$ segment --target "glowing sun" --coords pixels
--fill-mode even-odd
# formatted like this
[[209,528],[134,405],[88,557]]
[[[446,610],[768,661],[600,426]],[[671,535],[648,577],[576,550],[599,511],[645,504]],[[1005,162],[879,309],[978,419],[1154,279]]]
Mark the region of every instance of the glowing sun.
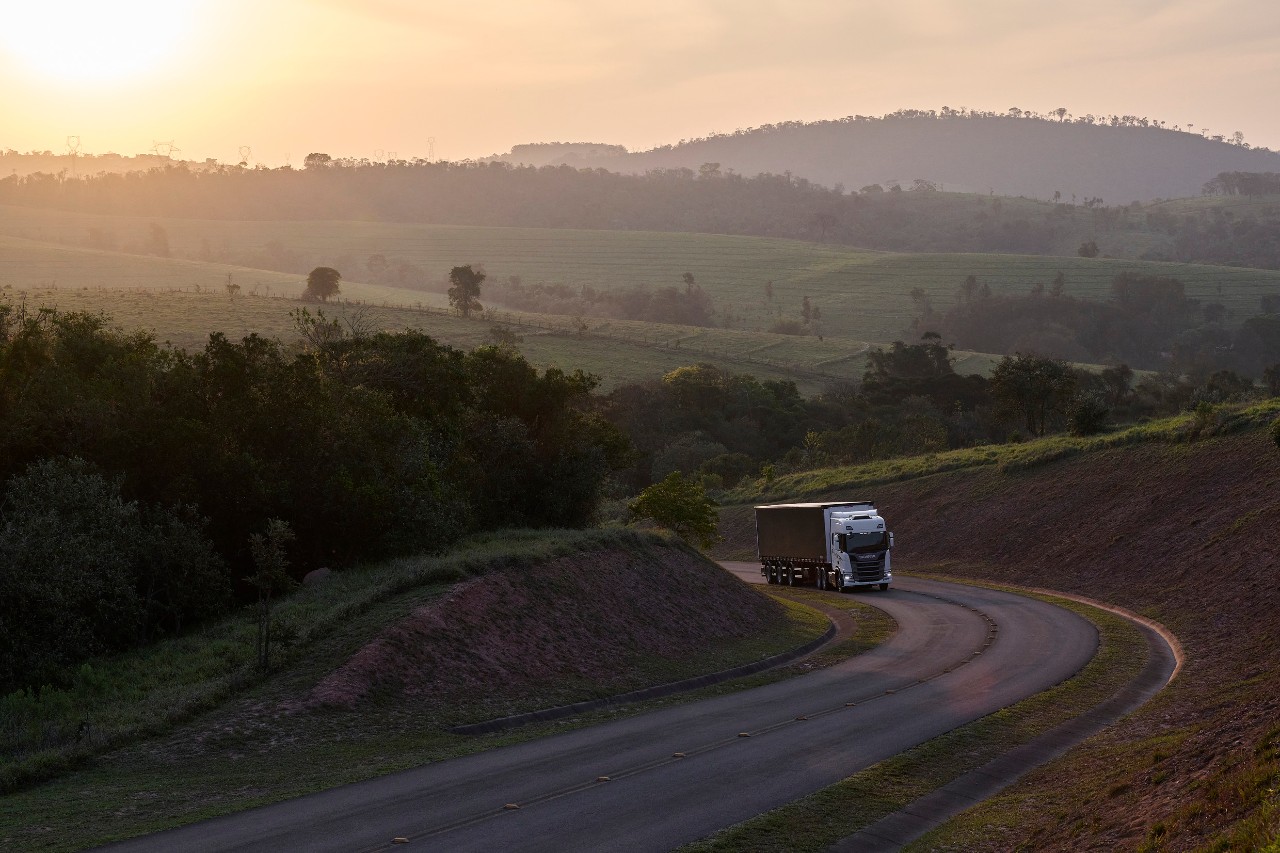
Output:
[[110,82],[163,68],[164,63],[184,48],[195,25],[197,0],[65,0],[61,2],[35,1],[10,4],[0,15],[0,50],[39,76],[82,84]]

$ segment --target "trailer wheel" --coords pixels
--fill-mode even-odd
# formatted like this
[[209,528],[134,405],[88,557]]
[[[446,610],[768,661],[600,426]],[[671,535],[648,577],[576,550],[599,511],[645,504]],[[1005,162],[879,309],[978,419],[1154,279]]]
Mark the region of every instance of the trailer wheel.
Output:
[[794,567],[787,566],[786,571],[787,578],[786,583],[789,586],[797,586]]
[[817,571],[816,586],[819,591],[825,591],[827,587],[827,580],[825,571],[820,569]]
[[881,583],[878,588],[882,591],[888,591],[890,584],[888,583]]

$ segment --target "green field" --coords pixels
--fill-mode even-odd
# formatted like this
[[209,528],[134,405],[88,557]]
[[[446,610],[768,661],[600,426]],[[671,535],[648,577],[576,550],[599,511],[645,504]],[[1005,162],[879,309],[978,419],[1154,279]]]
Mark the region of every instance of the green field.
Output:
[[[0,233],[39,242],[3,242],[0,270],[4,283],[28,288],[52,280],[50,245],[81,246],[91,227],[111,232],[121,246],[142,245],[153,221],[165,227],[174,256],[198,258],[204,242],[247,252],[273,243],[320,263],[344,256],[359,269],[341,270],[357,283],[364,272],[364,260],[374,253],[422,267],[433,280],[443,281],[454,264],[483,264],[492,281],[518,275],[527,284],[541,282],[609,288],[678,285],[683,272],[692,272],[720,310],[732,310],[746,330],[764,330],[780,317],[798,318],[804,295],[821,311],[823,336],[885,342],[904,337],[912,316],[910,290],[919,287],[931,295],[937,308],[946,308],[965,276],[973,274],[997,292],[1023,292],[1037,282],[1048,284],[1060,270],[1070,295],[1104,298],[1116,273],[1128,271],[1174,276],[1185,282],[1190,296],[1223,303],[1237,322],[1257,312],[1260,295],[1280,292],[1280,272],[1214,266],[1147,262],[1124,259],[945,253],[941,254],[869,252],[796,241],[703,234],[475,227],[363,222],[252,222],[112,217],[0,206]],[[229,271],[244,288],[300,287],[300,276],[250,272],[213,264],[200,286],[219,289]],[[343,289],[350,297],[391,304],[431,303],[440,296],[380,287],[376,293],[350,282]],[[94,271],[70,263],[57,272],[58,285],[94,286]],[[154,286],[128,283],[125,272],[102,272],[103,286]],[[103,265],[112,252],[78,258]],[[765,283],[773,282],[773,299],[766,298]],[[193,280],[203,267],[189,267]],[[180,279],[178,265],[167,271]]]
[[[816,393],[832,380],[859,378],[865,366],[866,344],[842,339],[783,336],[767,333],[588,319],[585,332],[572,328],[572,318],[492,311],[468,320],[439,309],[363,304],[347,301],[317,307],[279,296],[237,296],[208,291],[18,288],[0,286],[0,300],[62,310],[107,314],[120,328],[152,330],[159,339],[189,350],[201,348],[215,329],[235,340],[252,332],[292,342],[297,336],[291,312],[304,307],[345,323],[359,312],[373,327],[392,330],[419,329],[444,343],[467,350],[493,342],[490,332],[496,325],[507,328],[522,338],[516,346],[535,366],[581,369],[601,377],[601,389],[607,391],[621,384],[656,378],[683,365],[707,361],[735,373],[750,373],[762,379],[792,380],[806,394]],[[990,356],[964,353],[958,366],[980,372],[990,367]]]

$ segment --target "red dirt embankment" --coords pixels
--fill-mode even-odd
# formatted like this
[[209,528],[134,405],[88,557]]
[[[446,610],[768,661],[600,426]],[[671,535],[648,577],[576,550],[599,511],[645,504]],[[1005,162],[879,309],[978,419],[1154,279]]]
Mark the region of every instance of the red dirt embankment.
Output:
[[[904,572],[940,568],[948,573],[1073,592],[1118,604],[1164,622],[1184,643],[1187,659],[1183,673],[1160,698],[1058,766],[1058,777],[1034,776],[1017,835],[992,837],[990,849],[1131,849],[1150,839],[1155,849],[1184,851],[1222,838],[1233,827],[1242,833],[1228,849],[1248,849],[1258,839],[1280,831],[1276,794],[1280,713],[1280,452],[1262,431],[1187,444],[1134,446],[1068,459],[1026,471],[1005,473],[992,469],[946,474],[870,489],[896,535],[895,567]],[[1260,828],[1240,822],[1269,815]]]
[[653,657],[677,660],[722,642],[750,636],[784,624],[783,607],[700,557],[677,548],[653,546],[640,551],[606,550],[556,559],[533,567],[503,569],[463,583],[439,600],[419,608],[369,643],[313,689],[309,704],[352,708],[370,696],[402,696],[433,704],[481,703],[498,715],[510,712],[504,703],[525,695],[534,685],[545,693],[548,684],[590,685],[603,695],[643,686],[634,664]]

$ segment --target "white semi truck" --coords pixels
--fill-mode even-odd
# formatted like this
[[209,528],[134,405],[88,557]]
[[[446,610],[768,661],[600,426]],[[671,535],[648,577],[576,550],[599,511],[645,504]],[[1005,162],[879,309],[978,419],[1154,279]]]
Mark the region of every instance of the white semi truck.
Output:
[[814,585],[821,590],[847,591],[858,588],[888,589],[892,580],[890,553],[894,538],[873,503],[865,502],[778,504],[756,507],[757,546],[763,574],[769,584]]

